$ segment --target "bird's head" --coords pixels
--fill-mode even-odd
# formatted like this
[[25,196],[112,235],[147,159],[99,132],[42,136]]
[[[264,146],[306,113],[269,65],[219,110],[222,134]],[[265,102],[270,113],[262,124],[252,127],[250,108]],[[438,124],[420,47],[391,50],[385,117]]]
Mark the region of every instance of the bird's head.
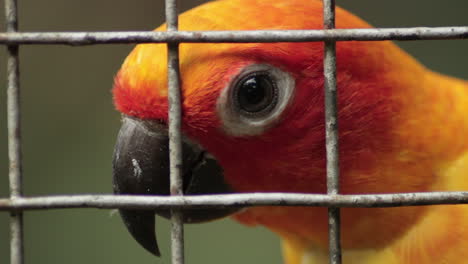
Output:
[[[182,99],[182,123],[184,162],[184,194],[205,194],[235,192],[287,192],[326,193],[323,73],[324,44],[320,42],[284,43],[228,43],[180,44],[180,64]],[[381,175],[374,171],[376,157],[383,157],[394,151],[394,127],[404,103],[401,95],[402,83],[413,81],[406,72],[419,71],[420,66],[390,42],[338,42],[337,47],[340,146],[342,178],[342,191],[346,193],[379,192],[408,188],[393,184],[393,178],[388,175]],[[116,77],[113,91],[116,108],[123,114],[123,123],[114,154],[114,188],[117,193],[128,194],[169,195],[168,134],[167,44],[143,44],[137,46],[127,58]],[[182,14],[179,21],[181,30],[319,29],[323,28],[322,1],[300,0],[225,0],[208,3]],[[154,235],[154,212],[120,210],[130,232],[143,246],[154,253],[158,253]],[[204,221],[232,214],[234,210],[216,211],[195,210],[184,213],[186,222]],[[337,28],[368,28],[368,24],[342,9],[337,9]],[[158,212],[166,217],[168,212]]]

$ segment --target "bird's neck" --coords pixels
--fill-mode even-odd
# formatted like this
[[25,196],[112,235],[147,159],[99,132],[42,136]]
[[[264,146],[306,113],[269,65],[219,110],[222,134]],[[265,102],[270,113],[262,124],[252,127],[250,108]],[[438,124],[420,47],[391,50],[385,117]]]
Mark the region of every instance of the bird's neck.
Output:
[[[418,263],[422,264],[445,263],[466,263],[459,261],[468,259],[468,252],[466,249],[468,242],[465,238],[468,236],[468,230],[463,228],[468,218],[467,205],[457,205],[455,206],[438,206],[432,210],[423,218],[405,235],[387,247],[379,248],[370,248],[355,249],[343,248],[342,253],[343,262],[350,264],[409,264]],[[324,264],[328,263],[328,251],[326,248],[312,244],[305,240],[299,239],[289,234],[281,234],[283,254],[285,264]],[[452,228],[441,228],[448,226]],[[372,239],[372,237],[367,237],[367,239]],[[375,237],[380,234],[374,234]]]
[[400,142],[404,142],[403,150],[407,151],[409,155],[413,155],[418,159],[424,158],[433,159],[443,163],[449,163],[464,153],[468,148],[468,82],[429,71],[426,71],[422,78],[412,85],[411,88],[401,94],[403,111],[399,118],[396,122],[401,124],[397,131]]

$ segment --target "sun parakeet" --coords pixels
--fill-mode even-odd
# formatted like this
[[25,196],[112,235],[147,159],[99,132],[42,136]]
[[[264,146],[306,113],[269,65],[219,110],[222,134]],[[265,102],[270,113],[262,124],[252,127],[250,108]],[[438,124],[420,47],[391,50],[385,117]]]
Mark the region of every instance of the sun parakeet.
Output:
[[[268,192],[326,193],[323,70],[324,42],[299,43],[252,43],[180,44],[181,87],[183,96],[184,172],[184,194]],[[468,190],[468,82],[430,71],[390,41],[337,41],[337,75],[341,186],[340,194],[378,194],[387,193]],[[137,46],[126,59],[116,77],[113,92],[116,107],[124,116],[114,155],[114,190],[120,194],[169,195],[168,149],[167,44],[143,44]],[[343,263],[348,264],[387,264],[468,263],[468,207],[464,205],[387,208],[342,208],[342,231]],[[180,30],[188,30],[323,29],[322,2],[313,0],[221,0],[204,4],[180,15]],[[185,222],[204,221],[230,215],[243,224],[265,226],[279,235],[282,240],[285,264],[327,264],[328,248],[327,209],[314,207],[255,207],[242,210],[195,210],[184,212]],[[154,231],[154,211],[120,210],[126,226],[141,245],[158,255]],[[367,23],[345,10],[336,8],[336,28],[370,28]],[[166,30],[164,25],[156,30]],[[168,212],[156,212],[167,216]]]

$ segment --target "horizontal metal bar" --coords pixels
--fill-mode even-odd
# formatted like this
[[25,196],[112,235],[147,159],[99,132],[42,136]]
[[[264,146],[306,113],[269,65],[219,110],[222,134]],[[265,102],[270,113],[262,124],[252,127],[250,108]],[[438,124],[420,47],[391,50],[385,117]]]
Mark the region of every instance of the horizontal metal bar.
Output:
[[80,208],[96,208],[109,209],[114,208],[137,209],[173,209],[238,207],[253,206],[309,206],[332,207],[389,207],[412,206],[446,204],[468,204],[468,192],[429,192],[423,193],[376,194],[354,195],[337,194],[335,195],[317,194],[273,193],[257,193],[214,195],[180,196],[141,196],[119,195],[82,195],[27,197],[20,197],[12,199],[5,198],[0,200],[0,211],[51,209]]
[[31,32],[9,33],[0,33],[0,44],[54,44],[77,45],[110,44],[137,43],[161,43],[165,42],[210,43],[226,42],[237,43],[268,42],[305,42],[320,41],[373,40],[409,40],[464,39],[468,39],[468,26],[462,26],[458,27],[434,27],[390,28],[355,29],[304,30],[263,30],[241,31],[183,31],[161,32],[146,31],[128,32]]

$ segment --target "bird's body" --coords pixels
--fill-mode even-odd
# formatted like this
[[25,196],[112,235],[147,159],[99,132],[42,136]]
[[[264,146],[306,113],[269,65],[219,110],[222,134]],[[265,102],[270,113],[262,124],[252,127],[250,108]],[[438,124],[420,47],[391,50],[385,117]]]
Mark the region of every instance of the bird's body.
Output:
[[[226,181],[237,192],[281,192],[326,193],[323,79],[323,43],[319,42],[301,43],[197,44],[180,44],[180,62],[183,97],[183,132],[213,155],[223,168]],[[390,41],[362,41],[337,42],[337,78],[339,115],[341,194],[363,194],[468,190],[468,82],[435,73],[427,69]],[[464,205],[388,208],[342,208],[342,235],[344,264],[401,264],[468,263],[468,206]],[[222,0],[203,5],[180,15],[180,30],[318,29],[322,29],[322,2],[310,0]],[[223,117],[223,102],[219,99],[237,74],[251,64],[272,66],[291,75],[295,86],[292,98],[276,121],[256,132],[252,132],[245,127],[235,131]],[[124,114],[143,119],[167,121],[167,81],[166,44],[146,44],[140,45],[129,55],[116,78],[114,93],[117,108]],[[282,236],[286,264],[327,264],[327,209],[314,207],[255,207],[239,212],[233,217],[246,225],[263,225]],[[338,7],[336,14],[336,28],[369,28],[368,24]]]

